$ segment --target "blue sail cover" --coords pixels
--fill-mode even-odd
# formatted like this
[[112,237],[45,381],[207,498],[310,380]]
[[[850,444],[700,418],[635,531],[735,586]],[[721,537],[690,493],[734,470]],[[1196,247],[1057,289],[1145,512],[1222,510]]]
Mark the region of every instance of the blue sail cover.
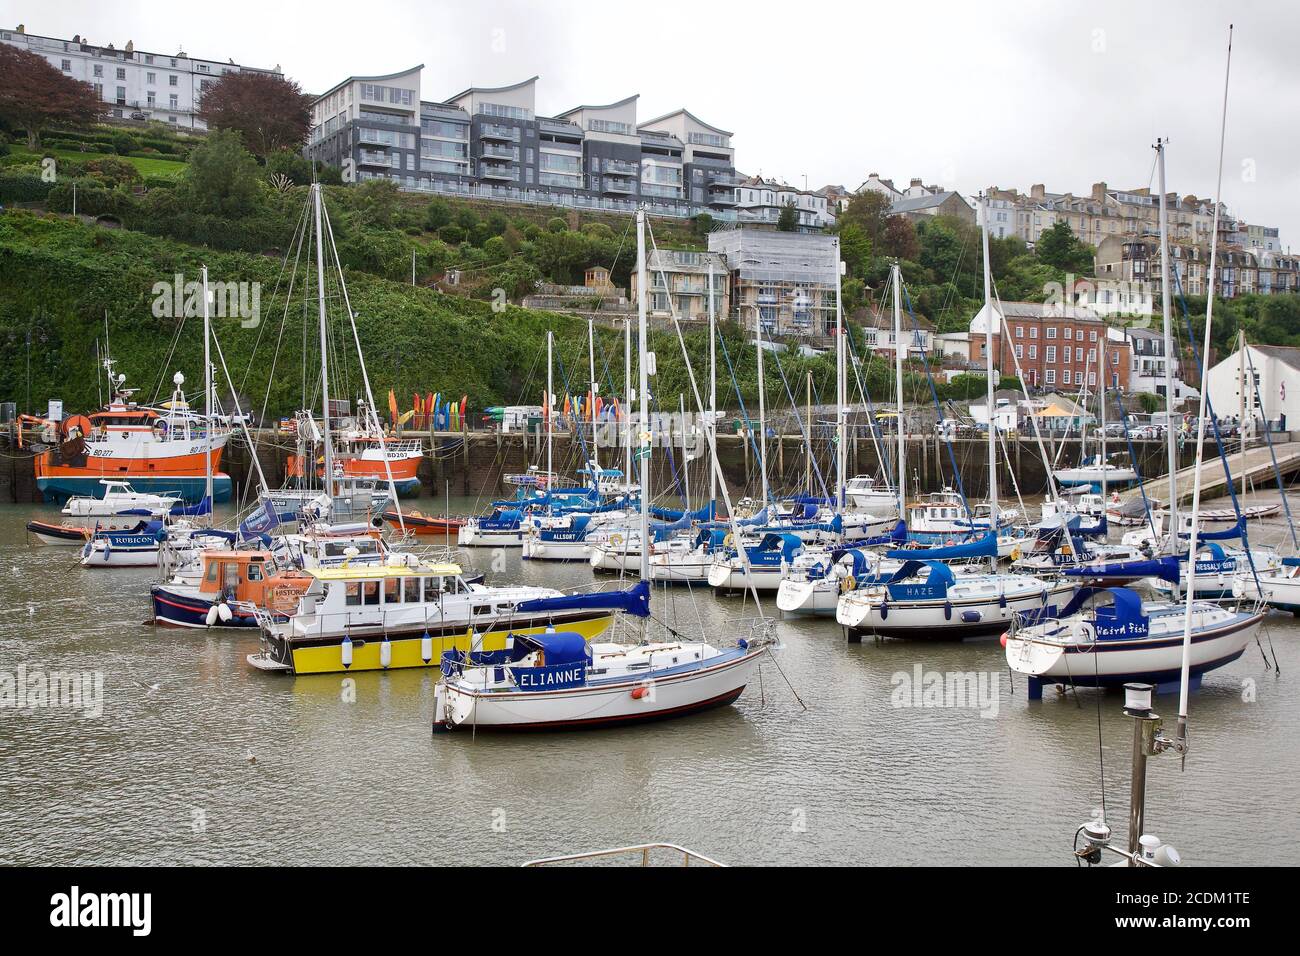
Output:
[[945,547],[918,549],[897,549],[886,552],[886,557],[908,561],[929,559],[937,561],[979,557],[996,557],[998,552],[997,533],[991,530],[978,539]]
[[1070,617],[1079,612],[1087,601],[1099,595],[1108,594],[1112,600],[1110,604],[1100,605],[1094,609],[1093,623],[1098,640],[1112,640],[1146,636],[1149,631],[1149,619],[1143,612],[1141,596],[1133,589],[1118,587],[1106,588],[1086,587],[1080,589],[1055,617],[1062,619]]
[[514,607],[517,612],[528,613],[575,610],[621,610],[639,617],[649,617],[649,603],[650,590],[648,582],[639,582],[629,589],[617,591],[606,591],[549,598],[539,598],[522,602]]
[[652,517],[658,520],[670,522],[677,522],[688,517],[692,520],[701,521],[712,521],[716,515],[716,502],[711,502],[703,508],[688,512],[686,511],[652,506],[649,510]]
[[709,552],[720,551],[724,546],[728,532],[725,528],[707,527],[701,527],[698,532],[694,542],[696,547],[704,546]]
[[768,532],[758,545],[746,549],[751,564],[768,565],[791,562],[795,555],[803,548],[803,540],[797,535],[786,532]]
[[[1197,537],[1198,542],[1202,542],[1237,539],[1245,539],[1247,535],[1246,523],[1244,518],[1239,517],[1237,523],[1230,528],[1223,531],[1213,532],[1198,532]],[[1190,533],[1180,532],[1178,536],[1182,539],[1190,539]]]
[[568,525],[548,529],[544,529],[539,532],[539,539],[544,542],[571,542],[585,539],[592,529],[590,528],[591,514],[576,514],[569,519]]
[[590,647],[583,636],[575,632],[562,632],[549,631],[538,634],[523,634],[513,635],[515,648],[523,647],[526,652],[543,651],[547,665],[566,664],[590,661],[591,657]]
[[212,502],[211,498],[205,495],[197,504],[190,506],[185,505],[179,502],[171,508],[170,514],[174,516],[202,516],[211,514],[212,510]]
[[[951,569],[940,561],[928,560],[907,560],[903,565],[889,580],[887,587],[889,600],[933,600],[945,598],[948,590],[955,580]],[[909,583],[909,579],[916,577],[922,569],[929,567],[929,577],[924,581],[919,580]]]
[[504,530],[518,530],[523,516],[521,511],[517,509],[503,509],[498,511],[491,517],[481,520],[479,526],[481,530],[499,531]]
[[1166,556],[1156,559],[1112,562],[1082,566],[1068,566],[1062,569],[1062,573],[1067,576],[1094,578],[1141,577],[1155,577],[1177,584],[1180,580],[1180,558],[1175,556]]

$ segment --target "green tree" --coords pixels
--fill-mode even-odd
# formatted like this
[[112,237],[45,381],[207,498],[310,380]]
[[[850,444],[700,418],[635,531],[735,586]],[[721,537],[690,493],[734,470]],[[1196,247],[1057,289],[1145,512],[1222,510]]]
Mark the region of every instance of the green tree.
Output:
[[1061,220],[1042,233],[1035,247],[1035,252],[1039,260],[1060,270],[1082,274],[1090,274],[1093,269],[1093,248],[1078,239],[1065,221]]
[[260,157],[266,157],[279,150],[297,148],[305,142],[310,123],[308,100],[297,83],[277,74],[252,71],[224,73],[201,97],[200,114],[211,128],[240,132],[245,146]]
[[777,225],[777,230],[785,232],[792,232],[796,231],[798,224],[798,215],[796,207],[793,202],[787,202],[782,209],[779,215]]
[[254,157],[243,147],[239,133],[226,130],[214,130],[192,151],[182,187],[195,211],[233,218],[247,216],[260,206],[262,195],[262,171]]

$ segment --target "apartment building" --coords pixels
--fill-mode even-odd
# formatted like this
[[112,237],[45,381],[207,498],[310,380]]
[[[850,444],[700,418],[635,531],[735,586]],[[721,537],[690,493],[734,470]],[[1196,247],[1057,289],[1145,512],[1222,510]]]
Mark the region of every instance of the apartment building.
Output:
[[[1215,290],[1217,294],[1226,299],[1249,293],[1273,294],[1300,290],[1300,256],[1247,249],[1240,246],[1221,243],[1217,249]],[[1097,247],[1094,270],[1098,280],[1112,279],[1130,283],[1148,283],[1157,297],[1162,293],[1162,277],[1158,239],[1114,236],[1105,238]],[[1209,245],[1170,244],[1169,255],[1175,296],[1180,288],[1184,295],[1204,295],[1207,289],[1210,255]]]
[[538,115],[536,76],[508,86],[468,88],[440,101],[421,100],[423,64],[394,74],[349,77],[314,99],[307,156],[342,168],[356,180],[389,178],[402,188],[470,198],[628,212],[644,204],[651,215],[689,217],[703,212],[725,222],[739,219],[732,133],[707,123],[683,109],[638,123],[636,94],[604,105],[580,105],[551,116]]
[[774,179],[753,176],[741,179],[737,193],[737,204],[741,222],[776,226],[783,210],[791,204],[795,207],[798,232],[820,231],[835,222],[835,210],[831,208],[826,194],[821,191],[801,190]]
[[91,85],[105,105],[107,113],[114,118],[162,121],[183,129],[206,130],[206,123],[197,115],[202,94],[225,73],[246,71],[281,74],[280,65],[266,69],[190,56],[182,50],[172,55],[139,51],[129,39],[120,50],[114,44],[98,45],[78,35],[70,39],[53,38],[28,33],[20,23],[15,30],[0,30],[0,42],[36,53],[65,75]]
[[[647,308],[651,315],[662,317],[674,315],[681,320],[707,320],[709,312],[710,271],[712,278],[714,316],[721,321],[729,317],[729,278],[724,257],[718,253],[663,249],[653,249],[647,256],[648,283]],[[639,276],[635,269],[631,275],[631,299],[636,302],[639,288]]]
[[795,233],[747,227],[713,231],[709,236],[709,252],[721,255],[726,272],[729,317],[747,329],[761,327],[767,335],[829,336],[835,329],[837,275],[839,258],[838,239],[833,236],[810,233]]
[[983,307],[971,321],[969,362],[986,364],[991,310],[994,364],[1004,375],[1019,375],[1027,385],[1047,388],[1096,388],[1099,380],[1114,388],[1128,389],[1132,361],[1128,341],[1108,341],[1105,322],[1090,308],[1074,305],[1019,302],[1002,302],[1000,310],[996,305]]

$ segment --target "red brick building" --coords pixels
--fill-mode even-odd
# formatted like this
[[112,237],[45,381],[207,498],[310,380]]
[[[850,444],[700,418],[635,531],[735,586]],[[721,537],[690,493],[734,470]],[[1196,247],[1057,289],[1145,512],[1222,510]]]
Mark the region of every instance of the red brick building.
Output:
[[[993,324],[994,365],[1004,375],[1017,375],[1017,364],[1023,381],[1030,385],[1067,391],[1097,386],[1103,368],[1106,386],[1128,389],[1131,359],[1129,342],[1116,330],[1108,337],[1106,324],[1087,307],[1021,302],[1004,302]],[[986,362],[986,309],[981,309],[970,325],[970,361],[982,365]]]

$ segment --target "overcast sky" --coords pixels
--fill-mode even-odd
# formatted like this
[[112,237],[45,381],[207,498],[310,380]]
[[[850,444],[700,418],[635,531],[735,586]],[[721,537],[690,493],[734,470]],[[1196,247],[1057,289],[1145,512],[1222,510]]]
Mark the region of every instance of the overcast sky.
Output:
[[1300,159],[1296,121],[1300,92],[1300,4],[1195,0],[1008,3],[914,1],[904,4],[801,2],[570,2],[566,0],[379,0],[293,4],[225,0],[218,4],[19,0],[5,4],[5,19],[24,23],[29,32],[122,45],[267,66],[278,64],[308,92],[320,92],[350,74],[382,74],[424,63],[423,99],[443,99],[471,85],[505,85],[539,73],[537,110],[543,115],[638,94],[641,121],[684,106],[705,121],[732,131],[738,169],[816,188],[831,182],[854,188],[872,171],[904,184],[914,176],[970,194],[990,185],[1087,194],[1094,181],[1125,188],[1152,185],[1152,142],[1169,137],[1169,187],[1181,193],[1213,195],[1228,23],[1236,22],[1222,199],[1243,219],[1282,228],[1282,242],[1300,250]]

